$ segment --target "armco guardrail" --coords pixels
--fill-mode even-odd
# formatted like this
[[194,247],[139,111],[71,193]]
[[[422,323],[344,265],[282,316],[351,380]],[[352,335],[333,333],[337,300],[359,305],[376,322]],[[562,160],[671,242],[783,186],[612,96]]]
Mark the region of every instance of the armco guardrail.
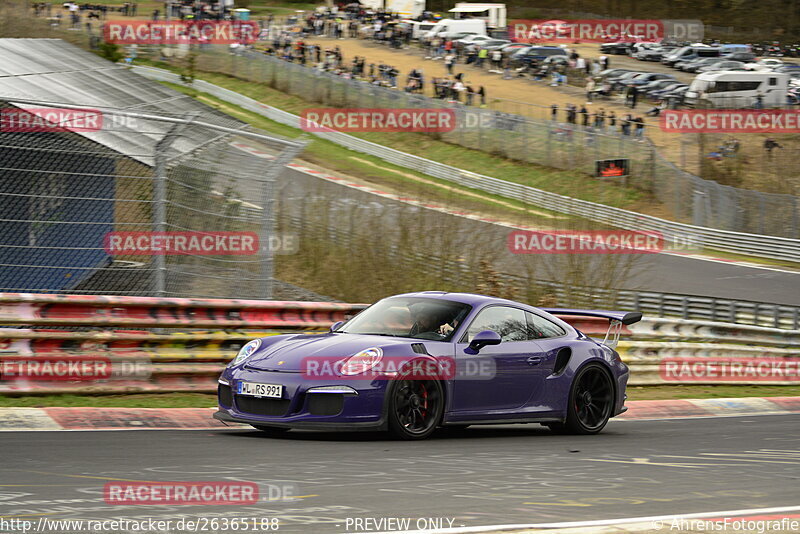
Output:
[[[478,190],[521,201],[556,212],[579,217],[624,229],[661,232],[667,238],[689,238],[701,247],[771,259],[800,262],[800,239],[794,239],[726,231],[680,223],[553,193],[527,186],[456,168],[410,154],[399,151],[339,132],[315,132],[316,135],[352,150],[375,156],[385,161],[418,171],[431,176]],[[194,80],[194,88],[280,123],[297,128],[301,127],[299,117],[202,80]],[[135,66],[134,71],[152,79],[174,83],[182,83],[179,75],[161,69]]]
[[[316,303],[239,300],[163,299],[157,298],[22,294],[0,293],[0,394],[148,392],[214,392],[216,376],[247,340],[277,333],[304,330],[320,331],[366,307],[362,304]],[[625,329],[618,350],[631,369],[631,384],[750,382],[777,384],[800,383],[800,331],[709,322],[647,317],[642,321]],[[589,335],[600,336],[606,332],[606,321],[563,317]],[[731,369],[729,376],[718,376],[720,366]]]

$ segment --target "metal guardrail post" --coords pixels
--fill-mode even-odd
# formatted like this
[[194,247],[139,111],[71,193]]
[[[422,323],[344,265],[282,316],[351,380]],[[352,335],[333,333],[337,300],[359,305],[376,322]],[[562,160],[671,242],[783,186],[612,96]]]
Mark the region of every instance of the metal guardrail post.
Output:
[[[174,124],[163,138],[156,143],[154,154],[153,215],[153,231],[159,233],[166,231],[167,175],[167,151],[187,125],[191,123],[198,114],[193,112],[188,118],[187,122]],[[154,294],[162,298],[166,293],[166,261],[164,255],[159,254],[154,256]]]
[[284,167],[303,151],[308,142],[303,136],[295,145],[286,147],[275,159],[268,164],[268,168],[264,176],[264,182],[262,198],[263,217],[259,239],[262,258],[261,265],[262,289],[261,294],[263,299],[272,299],[273,273],[274,269],[272,255],[270,248],[270,238],[274,232],[274,185],[277,179],[283,171]]

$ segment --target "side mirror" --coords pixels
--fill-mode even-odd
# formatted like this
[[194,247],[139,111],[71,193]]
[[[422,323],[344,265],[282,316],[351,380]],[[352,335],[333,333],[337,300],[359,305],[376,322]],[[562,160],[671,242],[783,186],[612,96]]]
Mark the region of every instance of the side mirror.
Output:
[[497,345],[501,343],[501,338],[499,334],[490,330],[486,330],[480,332],[474,336],[469,345],[469,348],[477,352],[484,347],[490,345]]
[[344,324],[344,321],[337,321],[330,326],[329,332],[333,332],[338,329],[338,328]]

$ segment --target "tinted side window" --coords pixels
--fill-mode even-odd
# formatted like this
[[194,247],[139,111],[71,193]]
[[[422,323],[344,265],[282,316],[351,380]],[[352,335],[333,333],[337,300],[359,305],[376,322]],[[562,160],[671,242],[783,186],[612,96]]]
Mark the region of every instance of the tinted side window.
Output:
[[540,339],[558,337],[565,335],[566,331],[558,325],[544,318],[529,312],[525,312],[527,323],[529,339]]
[[503,342],[518,341],[528,340],[527,324],[524,310],[505,306],[492,306],[481,311],[469,327],[464,341],[469,342],[478,333],[485,330],[491,330],[499,334]]

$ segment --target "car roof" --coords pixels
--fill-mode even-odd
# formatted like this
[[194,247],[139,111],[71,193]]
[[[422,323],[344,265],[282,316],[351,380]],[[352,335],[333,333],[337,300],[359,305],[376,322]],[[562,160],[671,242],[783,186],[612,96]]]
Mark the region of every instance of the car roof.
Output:
[[478,294],[454,292],[436,291],[422,291],[417,292],[394,295],[396,297],[416,297],[446,300],[467,304],[474,306],[480,306],[491,303],[495,303],[517,305],[521,305],[526,307],[530,306],[517,302],[501,298]]

